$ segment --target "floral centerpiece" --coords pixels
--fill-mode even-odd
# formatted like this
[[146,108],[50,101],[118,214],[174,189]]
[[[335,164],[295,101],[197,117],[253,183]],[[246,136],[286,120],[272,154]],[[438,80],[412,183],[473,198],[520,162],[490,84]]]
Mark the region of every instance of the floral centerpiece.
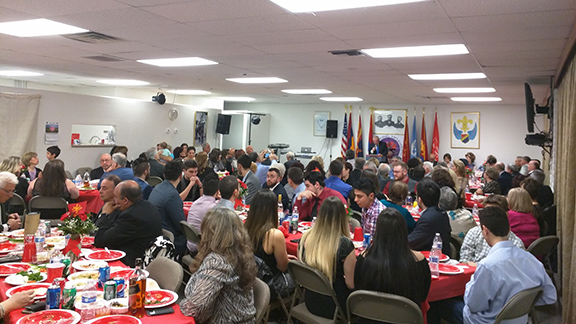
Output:
[[239,186],[239,196],[235,201],[234,208],[237,210],[242,210],[245,206],[243,202],[243,201],[246,196],[248,192],[248,190],[247,186],[244,182],[239,179],[238,178]]
[[66,254],[70,251],[77,256],[80,254],[81,239],[81,235],[88,235],[97,230],[97,228],[91,219],[91,214],[86,211],[87,202],[79,202],[81,203],[69,204],[68,207],[68,212],[62,215],[60,219],[63,223],[57,227],[66,235],[70,235],[70,238],[64,250],[64,254]]
[[220,171],[216,172],[219,178],[219,180],[223,180],[221,179],[223,178],[230,175],[231,174],[227,171]]

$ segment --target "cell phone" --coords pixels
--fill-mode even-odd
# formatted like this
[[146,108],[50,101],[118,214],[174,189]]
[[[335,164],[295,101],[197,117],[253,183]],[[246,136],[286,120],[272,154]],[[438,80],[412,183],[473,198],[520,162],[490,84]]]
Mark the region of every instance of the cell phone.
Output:
[[290,242],[297,243],[299,243],[301,239],[300,238],[298,239],[294,239],[290,240]]
[[270,153],[265,153],[264,157],[267,158],[270,156]]
[[22,312],[23,313],[28,313],[28,314],[36,312],[43,310],[45,310],[46,306],[46,302],[42,301],[44,302],[37,302],[33,304],[29,305],[28,304]]
[[174,309],[171,307],[166,307],[162,308],[152,309],[146,310],[146,312],[148,316],[152,316],[161,315],[170,314],[174,313]]

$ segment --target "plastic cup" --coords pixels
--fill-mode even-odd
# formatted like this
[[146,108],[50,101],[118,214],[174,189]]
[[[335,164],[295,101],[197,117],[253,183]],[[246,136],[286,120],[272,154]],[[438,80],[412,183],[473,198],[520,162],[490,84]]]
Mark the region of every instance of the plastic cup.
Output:
[[50,263],[46,265],[47,273],[47,282],[53,283],[54,279],[62,277],[65,264],[59,262],[57,263]]
[[356,241],[363,241],[364,237],[363,235],[363,231],[362,227],[356,227],[354,230],[354,235],[353,240]]
[[468,201],[470,201],[472,196],[472,193],[466,192],[465,195],[465,199]]

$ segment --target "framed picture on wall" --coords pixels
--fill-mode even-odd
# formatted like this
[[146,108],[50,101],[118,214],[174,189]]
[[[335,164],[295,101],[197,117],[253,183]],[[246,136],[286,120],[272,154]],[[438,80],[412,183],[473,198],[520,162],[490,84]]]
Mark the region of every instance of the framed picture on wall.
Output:
[[404,135],[404,131],[406,122],[406,118],[407,110],[394,110],[374,109],[374,134],[387,134]]
[[207,131],[206,126],[207,128],[207,119],[208,113],[206,112],[196,111],[195,114],[195,122],[194,126],[195,128],[194,135],[195,133],[194,140],[194,146],[198,146],[202,145],[206,143]]
[[324,137],[326,136],[327,122],[330,118],[330,112],[322,111],[316,111],[318,112],[314,112],[314,129],[313,127],[314,132],[313,136],[319,136]]
[[478,149],[480,148],[479,134],[480,128],[480,112],[453,112],[451,115],[450,129],[451,137],[451,148]]

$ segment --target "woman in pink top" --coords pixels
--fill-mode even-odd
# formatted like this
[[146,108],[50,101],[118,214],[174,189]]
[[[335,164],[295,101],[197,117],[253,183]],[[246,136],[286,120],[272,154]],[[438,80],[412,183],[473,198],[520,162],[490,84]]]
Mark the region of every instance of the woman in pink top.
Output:
[[511,231],[519,237],[523,241],[525,248],[528,248],[531,243],[540,237],[540,229],[538,223],[533,214],[533,208],[530,196],[526,190],[521,188],[514,188],[509,191],[508,196],[508,200],[509,208],[508,215]]

